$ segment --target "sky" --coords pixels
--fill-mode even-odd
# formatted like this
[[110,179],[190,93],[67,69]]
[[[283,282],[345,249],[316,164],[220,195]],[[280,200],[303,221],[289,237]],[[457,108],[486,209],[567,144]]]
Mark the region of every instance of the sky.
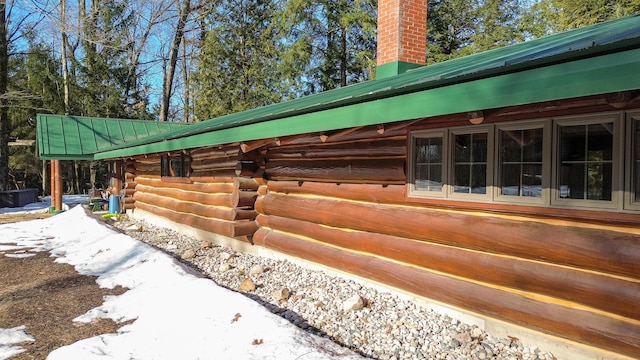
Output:
[[[73,320],[86,323],[98,318],[108,318],[120,322],[135,319],[132,323],[124,326],[115,334],[106,334],[82,340],[55,350],[47,356],[49,360],[86,359],[273,359],[358,359],[362,357],[326,339],[305,332],[243,295],[221,287],[178,262],[172,257],[144,243],[112,229],[89,215],[82,206],[76,206],[60,214],[44,219],[0,225],[0,256],[28,256],[45,250],[57,258],[55,262],[72,264],[80,274],[97,276],[97,282],[101,287],[112,288],[119,285],[130,289],[122,295],[106,296],[103,304]],[[29,333],[29,328],[21,327],[0,330],[0,360],[6,359],[23,351],[18,344],[23,341],[36,341]],[[49,203],[43,202],[16,209],[0,209],[0,212],[37,212],[47,208]],[[88,202],[85,196],[64,197],[64,202],[68,204]],[[254,340],[263,339],[261,344],[253,345]]]

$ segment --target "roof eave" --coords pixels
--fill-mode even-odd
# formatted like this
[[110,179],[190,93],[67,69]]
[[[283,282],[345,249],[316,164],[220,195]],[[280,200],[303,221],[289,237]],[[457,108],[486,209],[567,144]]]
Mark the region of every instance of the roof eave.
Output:
[[444,86],[384,97],[303,114],[242,124],[229,128],[211,130],[206,132],[96,153],[95,159],[104,159],[134,156],[144,154],[282,136],[401,121],[471,111],[608,93],[640,88],[640,48],[530,69]]

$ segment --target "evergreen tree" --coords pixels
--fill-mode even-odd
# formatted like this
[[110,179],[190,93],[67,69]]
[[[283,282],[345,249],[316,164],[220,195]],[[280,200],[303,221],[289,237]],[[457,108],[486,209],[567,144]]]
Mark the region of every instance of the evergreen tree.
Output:
[[298,84],[295,90],[298,96],[332,89],[373,78],[375,69],[375,40],[377,9],[376,0],[324,0],[320,1],[302,0],[289,0],[281,15],[282,19],[280,23],[286,32],[285,37],[291,44],[284,55],[285,60],[292,64],[292,68],[300,71],[296,74],[290,74],[294,83]]
[[261,0],[224,0],[215,8],[215,12],[209,16],[205,25],[205,35],[201,45],[197,69],[193,75],[195,90],[195,115],[199,121],[227,114],[268,105],[282,100],[285,86],[281,76],[281,61],[279,57],[283,46],[276,34],[276,30],[272,20],[276,9],[276,2]]
[[610,0],[549,0],[556,8],[560,9],[559,23],[563,29],[574,29],[601,22],[626,16],[640,12],[640,0],[618,0],[614,1]]

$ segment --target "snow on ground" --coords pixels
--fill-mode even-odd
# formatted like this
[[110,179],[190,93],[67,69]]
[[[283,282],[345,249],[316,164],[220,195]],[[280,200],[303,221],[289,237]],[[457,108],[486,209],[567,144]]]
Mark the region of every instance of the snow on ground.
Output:
[[[11,208],[9,207],[0,208],[0,214],[11,214],[30,213],[47,212],[49,207],[51,204],[51,196],[46,196],[41,201],[25,205],[24,207]],[[89,199],[88,195],[63,195],[63,210],[68,210],[75,205],[80,204],[89,204]]]
[[[301,330],[282,318],[272,314],[257,303],[241,294],[218,286],[213,282],[200,276],[168,255],[146,244],[114,230],[89,215],[82,206],[76,206],[65,212],[46,219],[0,225],[0,246],[12,246],[16,244],[27,252],[46,251],[57,257],[56,261],[73,265],[80,274],[97,276],[99,286],[110,288],[120,285],[131,289],[120,296],[106,296],[104,304],[75,319],[84,323],[96,318],[109,318],[118,322],[136,319],[132,323],[124,326],[115,334],[105,334],[80,341],[53,351],[47,359],[303,359],[356,359],[360,356],[324,338],[315,336]],[[8,356],[3,345],[0,349],[0,360]],[[41,211],[28,206],[22,211]],[[6,342],[0,338],[0,346]]]
[[18,344],[24,342],[32,342],[36,340],[32,337],[24,332],[24,326],[20,326],[9,329],[4,329],[0,328],[0,359],[7,359],[24,351],[25,350],[18,346],[13,346],[14,344]]

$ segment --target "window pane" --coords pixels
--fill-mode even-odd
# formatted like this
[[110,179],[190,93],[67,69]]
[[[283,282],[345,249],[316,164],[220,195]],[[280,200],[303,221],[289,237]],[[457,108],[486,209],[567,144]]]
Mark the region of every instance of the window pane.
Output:
[[462,134],[454,136],[455,149],[454,150],[454,157],[455,161],[454,168],[454,178],[453,183],[454,187],[453,191],[457,193],[464,193],[485,194],[486,192],[488,144],[488,133],[475,133],[473,134]]
[[415,174],[414,185],[417,190],[432,191],[442,191],[442,160],[443,142],[442,137],[429,137],[427,138],[417,138],[415,152],[416,156]]
[[521,196],[532,197],[542,197],[542,164],[538,165],[523,165],[522,191]]
[[456,135],[455,138],[455,151],[454,149],[455,154],[454,156],[455,162],[469,162],[471,158],[471,134],[467,134],[465,135]]
[[588,179],[587,190],[587,199],[594,200],[611,200],[611,192],[612,164],[590,164],[587,170]]
[[476,134],[472,134],[472,156],[473,162],[485,162],[486,164],[487,158],[487,140],[488,134],[484,133],[480,133]]
[[612,160],[613,125],[611,122],[606,124],[596,124],[588,126],[588,143],[587,156],[588,160],[593,161]]
[[454,192],[459,193],[470,193],[470,167],[467,163],[463,165],[456,165],[454,173]]
[[586,127],[585,125],[580,125],[576,126],[560,126],[561,131],[560,135],[561,141],[561,161],[581,161],[585,160]]
[[501,155],[504,162],[520,162],[521,158],[521,148],[520,144],[522,140],[522,133],[521,129],[516,131],[500,131],[501,141]]
[[613,123],[602,123],[585,125],[565,126],[560,126],[560,141],[561,155],[559,179],[559,186],[560,196],[573,199],[578,199],[611,201],[613,177],[612,169],[613,163]]
[[472,177],[471,175],[471,193],[478,194],[486,194],[486,178],[487,168],[486,164],[475,164],[471,166]]
[[502,167],[501,192],[502,195],[519,196],[521,188],[520,185],[521,164],[511,164],[509,165],[505,165]]
[[523,158],[523,162],[533,162],[542,163],[543,155],[543,129],[541,128],[536,129],[522,130],[523,140],[522,144]]
[[586,172],[585,171],[585,165],[582,163],[576,163],[574,164],[562,165],[560,172],[560,197],[565,198],[580,199],[584,199],[584,184]]
[[542,174],[543,128],[537,128],[535,129],[525,129],[499,132],[501,152],[500,157],[500,187],[501,195],[513,196],[542,197]]

